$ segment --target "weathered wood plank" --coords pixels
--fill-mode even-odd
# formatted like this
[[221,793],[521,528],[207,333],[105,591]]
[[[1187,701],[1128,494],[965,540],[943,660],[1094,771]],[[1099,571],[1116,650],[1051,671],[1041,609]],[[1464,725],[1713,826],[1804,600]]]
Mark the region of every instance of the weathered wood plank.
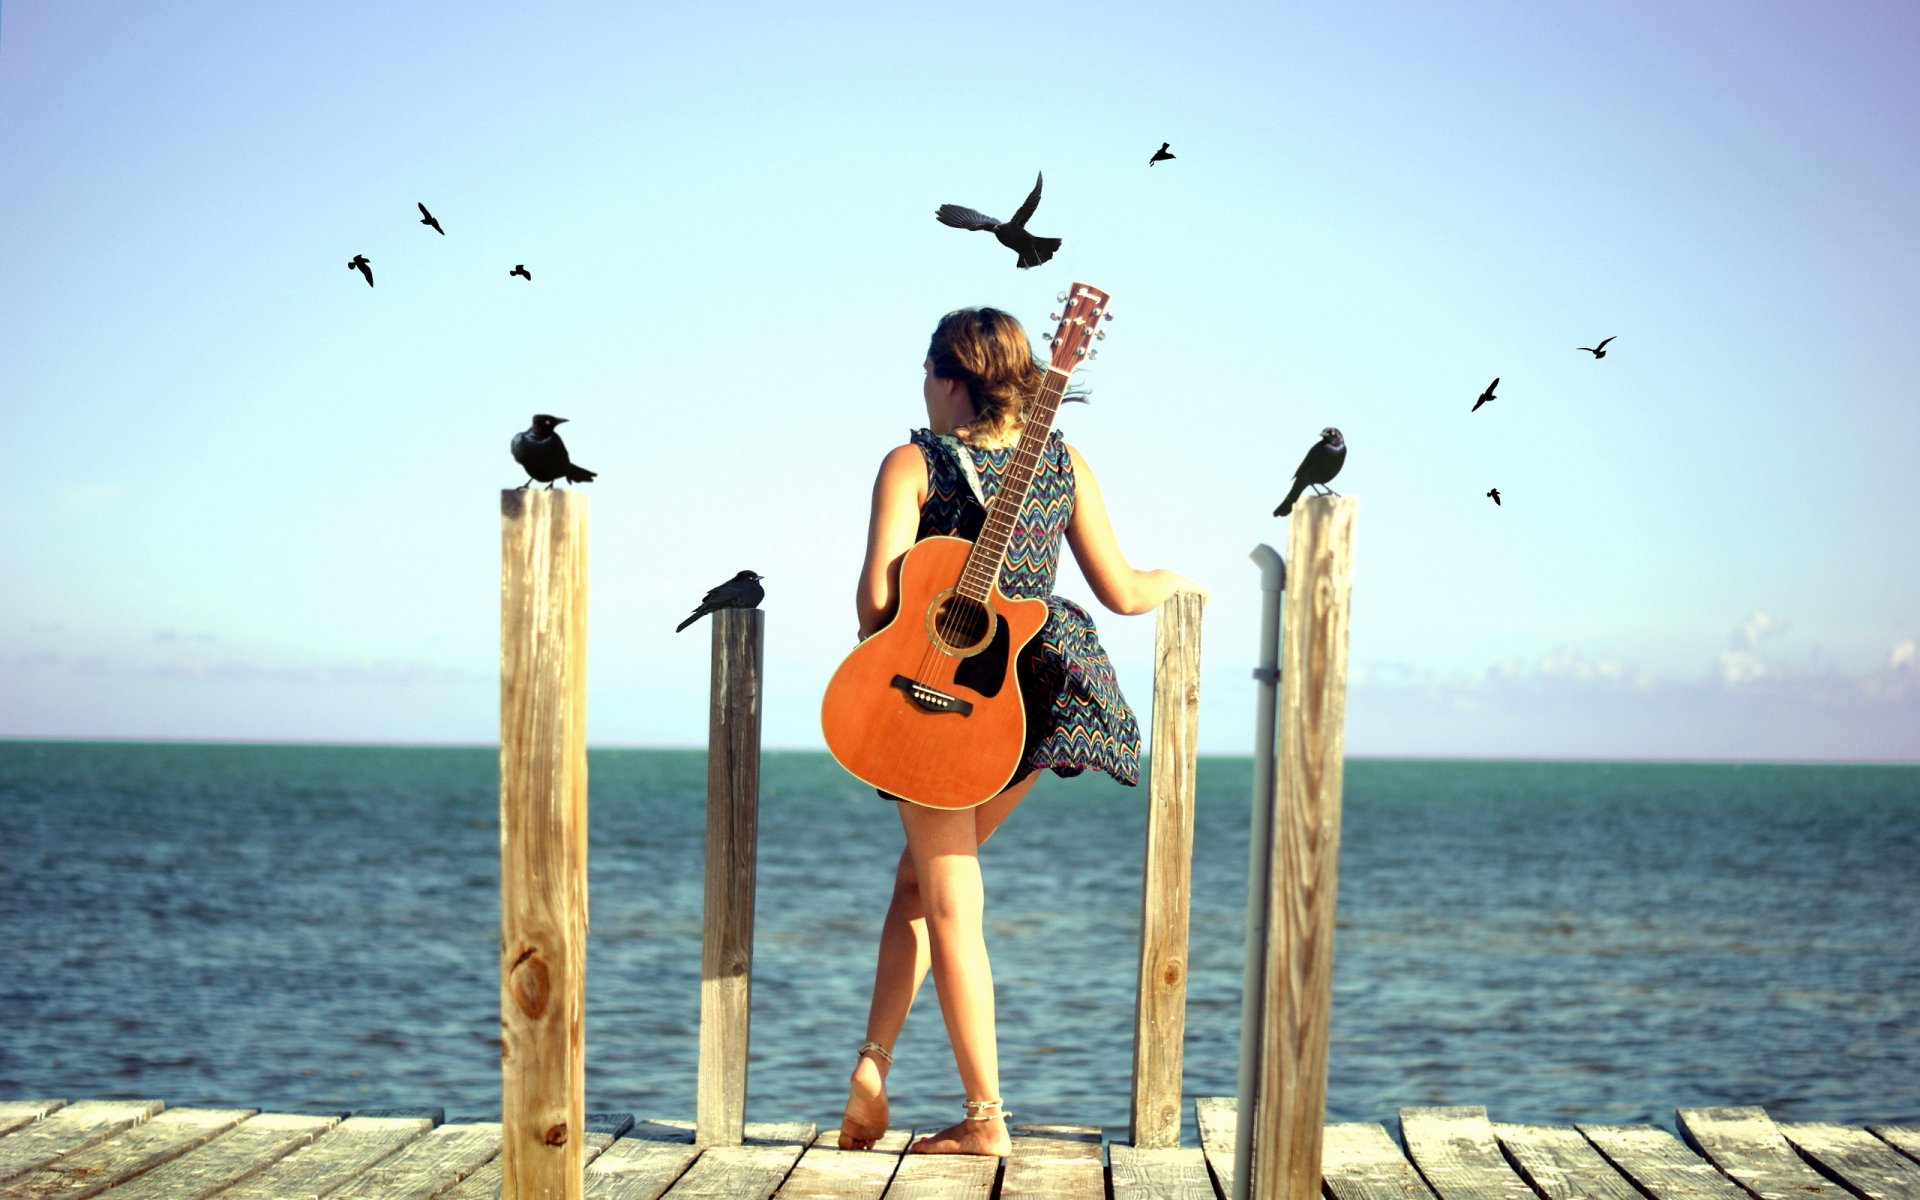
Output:
[[[886,1200],[987,1200],[992,1195],[1004,1164],[1002,1160],[986,1157],[954,1155],[932,1155],[908,1153],[902,1157],[893,1182],[886,1194]],[[915,1136],[924,1136],[938,1131],[928,1129]]]
[[110,1200],[201,1200],[270,1165],[333,1128],[340,1121],[337,1116],[259,1113],[197,1148],[113,1189]]
[[1130,1140],[1138,1148],[1174,1148],[1180,1144],[1182,1075],[1189,955],[1189,922],[1200,682],[1202,593],[1177,592],[1160,607],[1156,623],[1151,755],[1132,1069]]
[[65,1099],[45,1099],[41,1100],[26,1100],[0,1101],[0,1136],[35,1122],[66,1104]]
[[1511,1124],[1495,1124],[1492,1130],[1525,1181],[1548,1200],[1644,1200],[1643,1195],[1574,1128]]
[[342,1121],[330,1131],[221,1194],[221,1200],[282,1200],[289,1196],[324,1196],[347,1183],[371,1166],[428,1132],[432,1122],[423,1118],[353,1117]]
[[370,1167],[353,1181],[352,1191],[386,1200],[429,1200],[458,1184],[499,1154],[502,1142],[502,1124],[484,1122],[439,1126]]
[[584,1124],[584,1008],[587,911],[587,807],[586,708],[588,561],[588,499],[572,490],[506,490],[501,492],[500,822],[501,910],[500,970],[503,1198],[580,1197]]
[[1920,1200],[1920,1166],[1890,1145],[1866,1130],[1824,1123],[1780,1123],[1778,1127],[1793,1146],[1827,1172],[1870,1200]]
[[1650,1125],[1609,1126],[1578,1124],[1578,1131],[1627,1178],[1654,1200],[1753,1200],[1743,1189],[1689,1149],[1669,1131]]
[[[587,1130],[581,1152],[589,1186],[591,1179],[591,1164],[614,1143],[617,1137],[633,1126],[632,1117],[626,1114],[602,1114],[587,1116]],[[503,1184],[503,1164],[497,1154],[461,1183],[436,1200],[499,1200]]]
[[998,1200],[1104,1200],[1107,1194],[1105,1168],[1102,1157],[1102,1136],[1099,1127],[1087,1126],[1017,1124],[1011,1127],[1012,1151],[1002,1175]]
[[1243,1115],[1253,1127],[1251,1162],[1243,1165],[1255,1193],[1267,1200],[1319,1200],[1321,1185],[1343,775],[1343,749],[1356,501],[1354,497],[1314,497],[1301,502],[1289,521],[1289,587],[1284,619],[1273,795],[1255,801],[1272,805],[1259,1055],[1254,1111]]
[[1700,1153],[1761,1200],[1848,1200],[1848,1193],[1813,1170],[1794,1150],[1768,1115],[1759,1107],[1707,1107],[1676,1110],[1681,1135]]
[[1920,1128],[1875,1124],[1868,1126],[1869,1131],[1897,1149],[1910,1158],[1920,1162]]
[[1113,1200],[1218,1200],[1202,1151],[1197,1148],[1175,1148],[1143,1149],[1116,1142],[1108,1148]]
[[910,1130],[888,1130],[870,1150],[838,1150],[839,1129],[823,1130],[807,1148],[776,1194],[776,1200],[881,1200],[910,1138]]
[[42,1167],[7,1181],[4,1193],[8,1200],[81,1200],[174,1159],[252,1116],[254,1110],[177,1108],[161,1112],[148,1121],[122,1129],[114,1135],[64,1155]]
[[1433,1200],[1433,1193],[1383,1126],[1373,1123],[1338,1123],[1325,1126],[1322,1165],[1326,1191],[1336,1200]]
[[794,1166],[804,1147],[800,1144],[747,1144],[738,1146],[715,1146],[704,1149],[693,1163],[663,1195],[670,1200],[769,1200]]
[[1409,1156],[1440,1200],[1536,1200],[1530,1187],[1516,1175],[1500,1151],[1484,1106],[1410,1107],[1400,1109],[1401,1139]]
[[1212,1097],[1195,1099],[1196,1116],[1202,1148],[1217,1189],[1222,1196],[1232,1196],[1238,1130],[1237,1097]]
[[164,1108],[164,1102],[157,1100],[114,1101],[110,1100],[83,1100],[64,1107],[0,1139],[0,1182],[44,1166],[62,1155],[75,1152],[124,1128],[146,1120]]

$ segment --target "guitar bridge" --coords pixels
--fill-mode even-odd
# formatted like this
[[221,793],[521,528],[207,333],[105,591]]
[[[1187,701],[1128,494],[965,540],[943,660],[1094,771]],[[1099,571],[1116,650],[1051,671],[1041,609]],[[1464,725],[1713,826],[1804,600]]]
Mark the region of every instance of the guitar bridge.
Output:
[[962,716],[970,715],[973,707],[970,702],[922,684],[903,675],[895,675],[890,684],[901,690],[911,702],[923,711],[931,713],[955,713]]

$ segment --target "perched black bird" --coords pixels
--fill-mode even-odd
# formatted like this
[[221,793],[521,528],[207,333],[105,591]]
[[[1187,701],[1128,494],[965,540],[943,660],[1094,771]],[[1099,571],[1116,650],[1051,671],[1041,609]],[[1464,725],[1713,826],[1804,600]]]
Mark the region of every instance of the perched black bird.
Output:
[[547,482],[550,490],[555,481],[563,477],[571,483],[589,482],[596,478],[597,473],[573,464],[562,440],[554,428],[568,419],[536,413],[529,429],[515,434],[511,442],[511,451],[514,458],[529,474],[529,481],[520,487],[525,488],[535,481]]
[[352,269],[357,269],[362,273],[371,288],[374,283],[369,261],[364,255],[356,255],[347,265]]
[[1169,152],[1169,143],[1163,142],[1161,148],[1149,159],[1149,166],[1151,167],[1159,161],[1167,160],[1171,160],[1177,157]]
[[757,608],[765,594],[760,582],[764,577],[750,570],[742,570],[729,580],[709,590],[693,613],[676,627],[676,632],[682,631],[702,616],[723,608]]
[[999,242],[1017,253],[1019,268],[1030,268],[1047,262],[1061,245],[1061,239],[1037,237],[1027,231],[1026,224],[1036,210],[1041,197],[1043,176],[1037,175],[1035,187],[1010,221],[1001,222],[970,208],[951,204],[941,204],[936,213],[936,219],[951,227],[979,231],[992,231]]
[[417,206],[422,214],[421,224],[429,226],[444,237],[444,231],[437,220],[429,211],[423,203],[417,202]]
[[1615,337],[1611,336],[1602,340],[1594,347],[1580,347],[1576,349],[1587,351],[1595,356],[1596,359],[1604,358],[1606,354],[1605,346]]
[[1479,396],[1470,412],[1476,411],[1483,404],[1496,399],[1494,392],[1499,382],[1499,377],[1495,377],[1493,381],[1483,393]]
[[1497,487],[1489,490],[1486,495],[1493,499],[1497,506],[1501,505],[1500,493]]
[[531,281],[531,275],[523,264],[518,264],[509,272],[510,276],[515,275],[525,278],[526,280]]
[[1293,484],[1286,498],[1274,511],[1275,516],[1288,516],[1304,487],[1313,486],[1317,494],[1332,491],[1321,487],[1338,475],[1343,466],[1346,455],[1346,445],[1339,430],[1333,426],[1322,429],[1321,439],[1307,451],[1294,475]]

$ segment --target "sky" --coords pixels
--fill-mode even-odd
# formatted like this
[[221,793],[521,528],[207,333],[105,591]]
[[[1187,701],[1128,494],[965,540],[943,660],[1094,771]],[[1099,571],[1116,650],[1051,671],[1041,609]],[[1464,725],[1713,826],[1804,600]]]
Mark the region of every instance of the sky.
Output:
[[[1110,335],[1058,425],[1093,467],[1130,562],[1176,569],[1206,585],[1200,749],[1251,752],[1261,594],[1252,549],[1287,542],[1273,509],[1323,425],[1343,429],[1350,453],[1336,488],[1358,501],[1345,749],[1377,756],[1920,760],[1920,409],[1910,361],[1920,298],[1920,11],[1905,3],[1303,4],[908,5],[110,2],[9,0],[0,15],[0,401],[13,446],[0,542],[0,736],[490,743],[498,738],[499,490],[521,483],[506,444],[535,412],[552,412],[591,482],[589,742],[602,746],[700,746],[706,738],[709,633],[672,630],[708,588],[746,567],[766,575],[764,744],[818,749],[821,688],[854,639],[853,594],[874,472],[925,416],[919,389],[928,333],[948,309],[993,304],[1044,333],[1056,294],[1078,279],[1113,295]],[[1144,727],[1150,720],[1154,619],[1100,611],[1069,561],[1057,590],[1090,606]],[[1045,171],[1034,232],[1065,241],[1052,263],[1026,272],[991,237],[936,224],[942,202],[1007,217]],[[346,266],[366,254],[375,288]]]

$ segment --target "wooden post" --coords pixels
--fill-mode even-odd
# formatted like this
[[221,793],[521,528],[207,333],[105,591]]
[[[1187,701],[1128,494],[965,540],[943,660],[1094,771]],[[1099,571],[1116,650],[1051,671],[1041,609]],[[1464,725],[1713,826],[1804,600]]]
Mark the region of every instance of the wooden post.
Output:
[[1262,1058],[1252,1169],[1253,1194],[1265,1200],[1317,1200],[1322,1191],[1322,1160],[1343,767],[1344,711],[1356,499],[1349,497],[1313,497],[1298,504],[1290,519],[1286,615],[1283,628],[1277,766],[1274,785]]
[[1182,1064],[1188,968],[1190,889],[1197,749],[1203,595],[1180,591],[1163,603],[1157,619],[1150,769],[1139,969],[1133,1056],[1131,1143],[1138,1149],[1176,1148],[1180,1145]]
[[584,1127],[584,992],[587,912],[587,770],[585,748],[587,498],[571,489],[502,491],[501,676],[501,1015],[503,1200],[577,1200],[582,1194]]
[[743,1141],[748,1052],[760,762],[761,677],[764,613],[757,609],[719,609],[712,614],[713,627],[701,1004],[695,1142],[700,1145],[739,1145]]

